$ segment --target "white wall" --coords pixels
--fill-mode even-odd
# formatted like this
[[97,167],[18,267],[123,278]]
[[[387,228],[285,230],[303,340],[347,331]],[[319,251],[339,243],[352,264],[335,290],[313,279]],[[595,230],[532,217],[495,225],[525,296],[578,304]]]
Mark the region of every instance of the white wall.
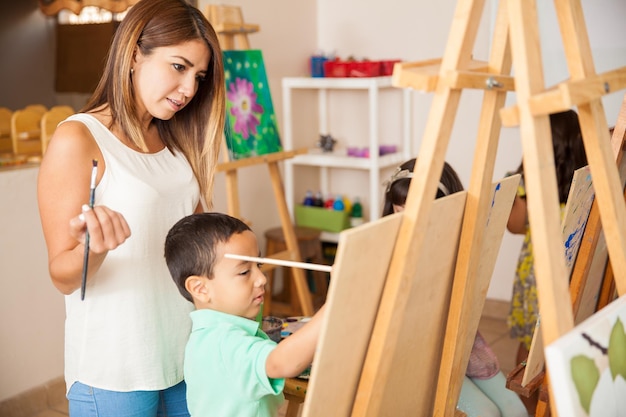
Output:
[[36,195],[36,180],[38,171],[37,167],[0,171],[0,318],[0,339],[2,343],[0,350],[0,368],[2,375],[0,379],[0,401],[57,377],[63,374],[63,344],[65,309],[63,296],[54,288],[49,278],[47,267],[47,255],[38,213]]

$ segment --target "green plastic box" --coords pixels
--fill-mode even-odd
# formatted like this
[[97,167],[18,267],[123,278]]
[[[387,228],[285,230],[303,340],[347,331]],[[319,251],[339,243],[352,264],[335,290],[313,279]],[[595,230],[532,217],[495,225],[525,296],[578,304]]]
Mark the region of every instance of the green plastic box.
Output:
[[331,210],[324,208],[299,205],[295,205],[295,221],[297,226],[309,227],[319,229],[325,231],[337,233],[350,227],[348,212],[344,211]]

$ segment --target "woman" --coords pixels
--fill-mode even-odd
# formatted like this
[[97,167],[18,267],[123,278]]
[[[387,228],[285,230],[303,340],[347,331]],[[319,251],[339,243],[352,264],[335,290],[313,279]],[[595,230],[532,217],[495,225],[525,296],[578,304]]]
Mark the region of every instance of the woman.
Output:
[[[52,138],[42,163],[38,183],[39,208],[48,251],[50,275],[53,283],[66,297],[65,371],[71,416],[188,416],[183,377],[183,352],[190,328],[189,313],[193,306],[178,295],[163,258],[163,244],[168,230],[177,220],[211,205],[213,178],[224,125],[224,78],[221,52],[216,33],[202,13],[182,0],[143,0],[132,7],[116,31],[102,77],[92,97],[82,111],[60,124]],[[90,235],[85,299],[81,301],[80,294],[86,231]],[[92,165],[97,165],[95,205],[92,210],[88,206]]]

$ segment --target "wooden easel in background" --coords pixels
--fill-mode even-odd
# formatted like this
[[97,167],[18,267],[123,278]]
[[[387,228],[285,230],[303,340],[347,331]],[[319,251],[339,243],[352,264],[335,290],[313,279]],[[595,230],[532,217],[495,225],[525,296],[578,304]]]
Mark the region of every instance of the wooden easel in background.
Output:
[[[225,172],[226,180],[228,213],[235,217],[241,218],[240,204],[238,190],[238,169],[265,163],[268,167],[274,195],[276,202],[287,249],[282,252],[270,256],[273,258],[300,262],[301,256],[292,221],[287,206],[278,163],[307,150],[296,150],[279,152],[230,162],[227,146],[224,140],[222,152],[225,157],[225,162],[220,163],[217,168],[217,172]],[[207,18],[211,23],[219,37],[222,50],[235,49],[235,45],[240,49],[250,49],[248,34],[259,31],[259,25],[244,23],[240,7],[234,6],[208,5],[206,11]],[[292,268],[294,285],[303,315],[310,316],[314,314],[312,299],[304,271],[299,268]],[[264,264],[264,272],[277,267],[277,266]]]
[[240,49],[250,49],[248,34],[255,33],[260,29],[259,25],[255,24],[244,23],[242,12],[240,7],[236,6],[214,5],[208,5],[206,9],[206,16],[213,26],[219,38],[221,47],[225,50]]
[[[615,284],[604,238],[598,204],[594,201],[588,216],[584,233],[580,243],[579,252],[572,269],[569,287],[575,324],[578,324],[613,301],[615,297]],[[535,332],[528,357],[525,362],[517,365],[507,377],[507,387],[521,395],[529,397],[539,390],[539,399],[536,412],[536,416],[545,416],[549,414],[548,382],[545,371],[544,348],[541,332]],[[615,160],[619,170],[622,184],[626,181],[626,159],[624,155],[626,148],[626,97],[625,95],[611,139],[611,146],[615,153]]]
[[[555,1],[571,79],[552,89],[545,90],[542,70],[536,6],[534,1],[516,0],[501,0],[490,62],[485,66],[471,60],[471,48],[475,40],[477,23],[481,18],[484,1],[459,0],[446,53],[439,68],[432,111],[417,167],[426,179],[412,188],[409,198],[416,198],[416,223],[429,211],[421,196],[433,191],[428,179],[440,169],[449,133],[445,128],[456,110],[462,88],[486,88],[479,130],[477,156],[483,147],[488,148],[498,142],[489,139],[499,128],[500,121],[497,112],[503,105],[504,90],[516,91],[519,105],[500,111],[502,122],[508,126],[520,125],[521,129],[531,229],[535,251],[535,262],[544,340],[547,345],[572,328],[574,323],[569,294],[568,278],[560,241],[558,201],[551,144],[548,114],[577,106],[589,162],[595,185],[597,203],[607,234],[606,238],[613,268],[622,279],[616,283],[621,294],[625,291],[626,255],[626,217],[621,186],[608,138],[608,129],[601,101],[602,95],[624,88],[625,68],[599,75],[595,73],[580,1]],[[452,319],[448,321],[448,341],[445,345],[433,415],[451,415],[459,393],[461,377],[467,363],[467,338],[463,331],[463,319],[476,292],[472,290],[471,279],[477,258],[469,251],[459,253],[456,287],[457,302],[451,306]],[[477,192],[475,202],[468,198],[462,241],[471,249],[477,238],[472,217],[482,218],[481,203],[485,196]],[[398,86],[411,86],[414,76],[423,80],[428,68],[406,67],[397,72]],[[493,159],[486,160],[488,168],[484,170],[476,157],[470,190],[480,191],[481,187],[474,185],[492,176]],[[515,77],[509,77],[511,54],[515,57]],[[472,318],[467,328],[474,330]]]
[[[375,319],[356,389],[349,387],[356,396],[344,416],[416,415],[421,417],[454,415],[474,335],[477,329],[489,279],[480,278],[481,258],[487,239],[482,232],[490,220],[491,182],[501,125],[520,126],[530,221],[533,239],[543,338],[547,345],[574,327],[574,321],[569,294],[569,278],[562,249],[558,197],[550,133],[549,114],[577,107],[597,200],[617,289],[620,294],[626,293],[626,211],[601,99],[603,95],[626,88],[626,68],[596,75],[579,0],[556,0],[555,4],[571,78],[550,89],[545,88],[541,61],[540,40],[535,0],[500,0],[489,62],[477,62],[471,56],[485,0],[459,0],[443,60],[397,64],[394,73],[394,85],[435,92],[407,201],[390,258],[379,257],[379,263],[390,259],[379,304],[375,306]],[[421,369],[414,364],[427,364],[438,359],[433,356],[421,357],[415,346],[411,355],[407,349],[406,312],[413,302],[413,289],[420,281],[412,279],[426,260],[422,258],[428,247],[425,237],[433,211],[434,198],[461,93],[467,88],[484,90],[473,168],[464,214],[441,357],[435,390],[432,384],[423,384],[423,374],[408,375],[401,379],[392,379],[400,362],[402,368]],[[313,364],[313,381],[318,373],[338,377],[320,388],[324,395],[313,395],[305,401],[305,416],[324,415],[311,411],[324,397],[342,388],[341,372],[335,369],[330,355],[320,355]],[[347,237],[362,231],[365,236],[355,239],[355,245],[373,237],[377,239],[380,230],[357,229],[341,233]],[[350,277],[337,268],[329,292],[329,303],[335,299],[335,285]],[[506,91],[515,91],[518,105],[504,109]],[[436,313],[425,311],[418,321],[440,320]],[[423,344],[431,343],[431,334],[423,334]],[[509,75],[515,58],[515,77]],[[549,402],[555,415],[554,398]],[[321,343],[331,336],[323,333]],[[363,258],[360,263],[377,263]],[[418,392],[423,400],[415,403]],[[376,221],[367,228],[378,227]],[[355,341],[352,348],[362,347]]]

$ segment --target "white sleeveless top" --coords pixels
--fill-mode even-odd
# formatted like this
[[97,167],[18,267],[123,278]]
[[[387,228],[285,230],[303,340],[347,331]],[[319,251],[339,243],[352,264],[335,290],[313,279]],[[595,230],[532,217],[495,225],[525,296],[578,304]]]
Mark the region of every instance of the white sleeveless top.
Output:
[[106,166],[104,174],[96,189],[95,205],[104,205],[123,214],[131,230],[131,237],[120,246],[108,253],[101,267],[88,281],[84,301],[80,301],[80,289],[66,297],[65,376],[68,390],[77,381],[99,388],[116,391],[159,390],[173,386],[183,380],[183,355],[191,324],[189,315],[194,306],[182,297],[169,274],[164,258],[164,245],[166,234],[176,221],[194,212],[200,199],[199,187],[189,163],[181,153],[172,154],[167,148],[154,154],[142,154],[131,149],[119,141],[107,128],[91,115],[76,114],[65,120],[81,121],[89,128],[102,153]]

